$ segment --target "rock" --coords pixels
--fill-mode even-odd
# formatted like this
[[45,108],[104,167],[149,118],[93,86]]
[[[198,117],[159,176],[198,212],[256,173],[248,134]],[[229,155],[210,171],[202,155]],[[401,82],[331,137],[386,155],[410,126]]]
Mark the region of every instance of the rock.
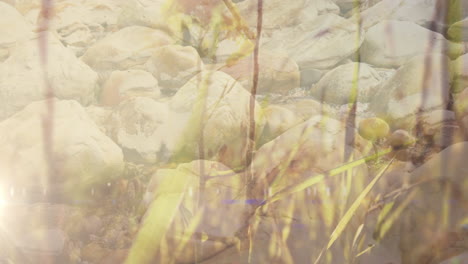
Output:
[[[427,57],[421,56],[415,57],[399,68],[391,78],[380,84],[376,93],[370,103],[370,110],[378,116],[387,120],[392,127],[404,128],[403,125],[399,125],[395,122],[409,116],[411,118],[420,111],[426,112],[438,109],[444,109],[449,99],[449,89],[452,78],[448,64],[448,58],[440,54],[434,54]],[[424,102],[422,94],[425,93]]]
[[[176,169],[160,169],[153,175],[151,180],[155,189],[149,189],[148,192],[153,193],[155,198],[143,219],[143,230],[147,224],[155,225],[151,221],[152,216],[160,204],[176,199],[181,202],[176,204],[178,208],[168,229],[165,238],[167,247],[159,247],[154,262],[159,263],[168,263],[170,258],[175,258],[176,263],[190,263],[196,261],[193,249],[197,244],[201,250],[198,254],[198,260],[202,260],[214,255],[233,245],[236,240],[235,236],[245,225],[250,212],[254,206],[247,203],[245,196],[245,188],[242,184],[242,179],[240,175],[235,173],[221,163],[203,160],[196,160],[189,163],[179,164]],[[186,244],[178,255],[173,253],[179,246],[184,233],[188,231],[188,226],[182,223],[190,223],[195,226],[191,234],[185,237]],[[203,196],[200,196],[199,189],[201,178],[201,169],[205,178],[205,187]],[[170,185],[172,190],[161,189],[167,185],[171,180],[175,183]],[[194,197],[200,197],[200,203],[194,203]],[[199,237],[206,237],[201,242]]]
[[158,86],[158,81],[148,72],[140,70],[128,70],[126,71],[113,71],[103,87],[100,98],[101,104],[105,106],[114,106],[128,98],[137,96],[148,97],[155,99],[160,98],[160,90]]
[[361,47],[360,51],[362,61],[374,65],[381,67],[400,67],[414,57],[420,55],[426,55],[430,53],[443,53],[453,57],[457,57],[464,53],[464,46],[456,43],[451,43],[447,40],[441,34],[431,31],[411,22],[401,21],[383,21],[372,27],[366,33],[364,42]]
[[412,136],[405,130],[400,129],[395,131],[391,134],[391,135],[389,139],[389,144],[395,149],[404,149],[414,144],[415,140],[413,136]]
[[457,94],[456,95],[454,102],[454,109],[458,119],[465,117],[464,116],[468,115],[468,87],[461,92]]
[[[439,262],[452,256],[454,250],[464,248],[458,254],[466,250],[466,233],[462,230],[461,221],[468,212],[463,205],[468,200],[464,191],[466,187],[465,175],[466,167],[466,158],[468,154],[468,146],[466,142],[462,142],[453,145],[435,155],[424,164],[413,171],[410,176],[411,183],[422,182],[414,192],[412,201],[400,218],[404,221],[403,232],[407,232],[400,244],[404,260],[408,260],[408,263],[417,263],[424,258],[431,258]],[[448,241],[442,238],[447,235],[456,235]],[[446,224],[440,225],[443,218]],[[430,240],[434,243],[426,243]],[[444,209],[446,213],[441,214]]]
[[27,23],[23,16],[10,5],[4,2],[0,2],[0,12],[2,15],[0,18],[0,62],[4,60],[8,55],[8,49],[14,46],[16,42],[21,41],[27,40],[32,34],[32,29],[31,25]]
[[[115,1],[103,0],[92,1],[88,0],[78,2],[65,0],[67,1],[62,1],[54,2],[54,15],[49,18],[48,23],[49,29],[56,31],[64,45],[74,51],[77,56],[83,55],[87,48],[98,40],[105,36],[108,31],[113,31],[117,29],[117,18],[122,8]],[[36,8],[26,14],[33,23],[33,24],[40,28],[43,24],[45,18],[41,12],[39,12],[40,8]]]
[[298,117],[296,113],[288,109],[281,106],[275,105],[270,105],[264,108],[264,113],[266,122],[264,127],[263,132],[259,141],[259,145],[261,145],[272,140],[287,130],[291,128],[299,123],[304,121],[302,118]]
[[[90,199],[89,194],[92,188],[96,187],[120,176],[123,169],[123,157],[120,148],[100,131],[88,116],[83,108],[75,101],[65,101],[53,100],[54,107],[53,132],[53,137],[49,143],[54,155],[48,164],[48,157],[43,149],[46,142],[42,133],[43,129],[43,117],[47,115],[46,101],[40,101],[32,103],[10,118],[0,123],[0,142],[3,146],[0,152],[0,163],[4,172],[0,179],[2,188],[10,188],[23,189],[30,193],[50,194],[52,198],[76,199],[81,200],[85,198]],[[54,167],[49,168],[49,163]]]
[[269,39],[263,41],[263,47],[274,52],[287,53],[289,57],[296,61],[302,71],[308,69],[328,69],[336,65],[359,49],[363,39],[363,35],[357,40],[357,24],[352,21],[331,13],[317,17],[312,23],[292,28],[285,28],[284,30],[278,31]]
[[100,71],[123,70],[131,69],[132,67],[141,66],[151,57],[152,53],[160,47],[174,42],[170,36],[166,32],[141,26],[129,26],[107,36],[89,47],[81,59],[95,70]]
[[101,107],[93,105],[91,105],[85,108],[85,109],[88,115],[94,122],[97,126],[104,134],[108,135],[110,117],[112,113],[112,110],[108,108]]
[[40,51],[37,38],[25,42],[17,43],[15,48],[11,50],[10,55],[0,67],[2,74],[0,81],[0,101],[3,102],[0,107],[0,120],[12,115],[33,101],[44,99],[47,89],[44,77],[47,76],[48,85],[53,89],[54,96],[61,99],[73,99],[78,101],[84,105],[87,105],[95,101],[95,96],[98,77],[96,73],[81,61],[77,59],[73,53],[65,48],[60,42],[52,33],[48,33],[47,42],[47,50],[48,54],[47,63],[47,71],[43,72],[44,66],[41,62]]
[[[321,116],[315,116],[293,127],[271,141],[265,144],[257,150],[252,166],[259,181],[278,173],[279,166],[286,168],[285,177],[278,179],[277,184],[284,187],[291,183],[303,178],[308,177],[317,172],[325,172],[340,165],[344,158],[345,152],[352,153],[356,150],[356,154],[368,144],[355,132],[356,141],[352,148],[345,143],[345,126],[339,121]],[[275,186],[270,186],[274,191]]]
[[[413,22],[419,25],[440,33],[446,30],[444,30],[445,19],[444,14],[437,14],[437,12],[443,12],[446,10],[441,6],[447,4],[436,0],[403,0],[399,8],[391,15],[391,19],[395,20]],[[449,2],[448,0],[443,2]],[[437,26],[434,28],[430,27]]]
[[354,8],[358,7],[362,5],[367,5],[368,0],[357,0],[359,1],[351,0],[331,0],[337,5],[338,5],[341,10],[342,13],[345,13],[350,10]]
[[314,69],[310,68],[312,69],[307,69],[301,70],[300,74],[301,78],[300,85],[302,87],[309,87],[314,84],[315,84],[323,77],[324,73],[325,72],[317,69]]
[[451,40],[456,41],[468,41],[468,18],[466,18],[462,20],[455,23],[451,25],[448,31],[448,35]]
[[444,1],[430,0],[400,0],[396,1],[388,0],[368,0],[368,5],[361,5],[361,8],[350,11],[351,15],[355,18],[361,18],[363,27],[367,28],[385,20],[394,20],[412,22],[433,31],[444,34],[449,26],[453,23],[464,17],[468,14],[468,5],[465,1],[453,0]]
[[363,29],[367,30],[371,27],[383,21],[392,19],[392,14],[394,14],[402,4],[403,0],[394,1],[390,0],[368,0],[370,8],[366,9],[361,12],[352,12],[356,10],[351,11],[351,15],[350,20],[356,23],[360,23]]
[[[303,10],[302,13],[304,13],[308,11],[312,6],[316,8],[318,15],[322,15],[331,13],[335,14],[339,14],[340,12],[340,7],[332,0],[319,0],[317,1],[309,0],[306,2],[306,6]],[[301,20],[299,21],[303,22],[305,21]]]
[[176,90],[186,83],[190,79],[204,69],[204,65],[198,53],[194,48],[189,46],[168,45],[158,48],[153,52],[151,57],[145,65],[145,68],[157,79],[159,84],[163,89]]
[[438,130],[435,130],[435,131],[433,135],[433,141],[435,146],[441,149],[443,149],[455,143],[457,143],[463,141],[463,137],[462,130],[457,124],[441,124]]
[[[245,154],[248,142],[248,129],[250,117],[250,94],[230,76],[222,72],[204,71],[190,80],[167,102],[158,102],[148,98],[135,98],[123,102],[113,114],[113,125],[112,136],[124,150],[127,159],[137,162],[144,162],[191,161],[201,156],[224,162],[229,166],[238,167],[245,164]],[[260,105],[255,102],[256,140],[260,137],[264,122]],[[199,146],[204,149],[204,153],[200,154]],[[200,144],[201,130],[203,134],[203,140]],[[207,84],[201,87],[200,83]]]
[[454,124],[456,121],[454,112],[446,110],[435,110],[428,113],[426,113],[422,115],[421,116],[422,127],[424,135],[433,135],[437,133],[444,125],[447,125]]
[[138,26],[142,26],[170,31],[169,27],[176,27],[181,25],[179,24],[172,25],[172,23],[167,24],[166,15],[164,12],[164,8],[165,0],[153,0],[145,1],[129,0],[122,3],[122,9],[118,16],[117,22],[119,27],[122,28],[138,25]]
[[[265,30],[278,29],[276,28],[283,27],[291,26],[296,23],[297,15],[305,6],[306,0],[299,0],[292,3],[287,3],[283,1],[277,0],[270,1],[264,2],[263,7],[263,20],[262,25]],[[237,4],[240,13],[244,18],[247,22],[250,27],[256,27],[257,21],[257,1],[249,0],[245,0]]]
[[[319,100],[328,103],[342,105],[351,102],[351,96],[355,88],[357,92],[356,97],[357,102],[368,102],[376,91],[377,86],[382,80],[377,72],[367,64],[359,63],[350,63],[341,65],[330,71],[323,76],[317,84],[312,87],[311,92],[312,95]],[[359,68],[359,76],[356,75]]]
[[461,56],[455,60],[451,62],[451,68],[454,75],[454,78],[451,90],[452,90],[453,93],[458,93],[462,91],[467,87],[468,87],[468,54],[466,54]]
[[283,104],[281,106],[286,108],[297,114],[301,119],[307,120],[316,115],[329,115],[332,111],[331,107],[314,99],[300,98],[296,99],[290,100]]
[[[329,240],[329,236],[335,225],[337,220],[341,218],[340,208],[349,208],[346,201],[353,201],[362,190],[367,181],[367,168],[364,164],[352,169],[353,181],[345,191],[340,182],[344,179],[340,176],[327,178],[308,188],[300,189],[292,194],[288,195],[269,205],[264,214],[258,217],[259,222],[257,232],[259,238],[254,242],[258,249],[255,253],[254,259],[261,258],[266,262],[272,263],[272,259],[290,260],[277,263],[304,263],[308,259],[316,259],[320,252]],[[356,134],[356,150],[347,145],[345,139],[345,127],[338,121],[320,116],[316,116],[295,126],[263,146],[257,151],[251,168],[254,172],[256,185],[254,191],[256,200],[261,200],[273,196],[290,187],[307,181],[311,182],[317,176],[339,166],[344,163],[345,151],[356,159],[362,156],[357,149],[365,144],[361,138]],[[347,263],[344,258],[342,245],[346,245],[345,235],[331,249],[335,263]],[[281,235],[275,232],[284,228],[289,228],[287,240],[281,243]],[[273,251],[259,249],[260,245],[277,248]],[[274,236],[278,239],[276,246],[270,239]],[[352,222],[350,229],[355,230],[356,225]],[[320,212],[330,212],[326,216]],[[288,251],[282,251],[286,246]]]
[[407,187],[408,185],[411,173],[415,168],[415,167],[411,162],[405,161],[394,160],[392,164],[389,167],[384,173],[382,177],[376,185],[371,192],[374,197],[377,197],[379,194],[383,196],[391,193],[401,188]]
[[[257,91],[259,93],[275,93],[284,94],[293,89],[299,87],[300,83],[300,74],[297,64],[287,56],[263,50],[259,53],[258,59],[259,67],[259,71]],[[253,83],[254,69],[253,54],[237,61],[234,65],[221,68],[221,71],[225,72],[242,84],[250,93]]]
[[126,160],[153,163],[161,159],[170,158],[163,155],[170,155],[163,152],[172,147],[171,143],[177,139],[172,136],[180,134],[176,128],[168,126],[174,122],[183,122],[179,119],[172,121],[169,117],[169,109],[167,105],[146,97],[135,97],[122,102],[113,112],[111,116],[110,131],[112,137],[123,149]]
[[[171,112],[180,115],[186,116],[186,119],[177,117],[182,133],[177,143],[172,145],[176,147],[174,152],[183,160],[192,160],[199,155],[199,146],[204,148],[204,158],[213,157],[218,161],[232,168],[236,168],[245,164],[245,159],[249,138],[249,128],[250,118],[254,118],[256,127],[255,138],[260,136],[264,123],[262,110],[259,104],[255,101],[255,111],[251,116],[250,111],[251,94],[231,77],[223,72],[204,71],[199,75],[195,76],[182,87],[169,102]],[[200,130],[203,131],[203,145],[200,146]],[[206,83],[206,87],[200,87],[200,83]]]

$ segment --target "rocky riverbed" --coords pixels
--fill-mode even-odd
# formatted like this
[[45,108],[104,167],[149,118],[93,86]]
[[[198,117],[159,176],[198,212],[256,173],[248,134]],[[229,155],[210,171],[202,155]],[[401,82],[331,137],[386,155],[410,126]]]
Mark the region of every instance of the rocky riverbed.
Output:
[[468,22],[468,3],[462,0],[220,0],[0,0],[0,263],[30,264],[34,263],[107,264],[194,263],[217,264],[252,263],[415,264],[468,263]]

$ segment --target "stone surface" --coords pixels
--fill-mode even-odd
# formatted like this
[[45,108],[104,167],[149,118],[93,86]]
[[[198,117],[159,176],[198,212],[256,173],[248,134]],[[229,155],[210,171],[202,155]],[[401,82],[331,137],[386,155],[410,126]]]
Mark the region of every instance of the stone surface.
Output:
[[331,0],[340,7],[342,13],[344,13],[354,8],[358,7],[362,5],[367,5],[368,0],[357,0],[359,1],[351,0]]
[[359,16],[362,20],[363,27],[367,28],[385,20],[394,20],[412,22],[431,30],[439,33],[444,34],[450,25],[455,22],[468,15],[468,4],[466,1],[454,0],[443,1],[431,0],[399,0],[395,1],[389,0],[368,0],[366,4],[361,5],[361,8],[352,10],[348,14],[356,18]]
[[[136,160],[143,158],[144,162],[165,162],[169,160],[174,161],[191,161],[202,155],[224,162],[229,166],[241,166],[245,161],[245,154],[248,138],[248,129],[250,117],[249,111],[250,95],[245,89],[230,76],[222,72],[205,71],[189,80],[168,102],[157,102],[148,98],[136,98],[123,103],[114,113],[113,138],[125,149],[129,150],[128,158],[136,154]],[[260,135],[264,124],[262,110],[259,104],[255,103],[255,117],[257,129],[257,139]],[[203,142],[200,141],[200,131],[203,131]],[[200,154],[199,146],[205,150]],[[132,154],[132,150],[137,152]]]
[[170,36],[166,32],[142,26],[130,26],[122,29],[109,35],[95,43],[87,49],[81,59],[91,67],[98,71],[126,70],[136,66],[143,65],[151,56],[154,51],[160,47],[174,42]]
[[[83,55],[87,48],[98,40],[105,36],[106,32],[116,30],[118,14],[123,10],[118,1],[100,0],[87,0],[78,2],[64,0],[66,1],[58,1],[54,2],[54,15],[48,19],[48,26],[50,30],[56,31],[61,40],[65,46],[74,51],[77,56]],[[45,19],[44,14],[40,12],[40,7],[36,7],[30,11],[25,15],[32,24],[39,28],[44,26]]]
[[158,48],[153,52],[151,57],[145,65],[145,68],[157,79],[159,84],[163,89],[176,90],[182,86],[190,79],[204,69],[204,64],[197,52],[194,48],[189,46],[169,45]]
[[466,18],[462,20],[455,23],[451,25],[448,31],[448,34],[449,38],[455,41],[468,41],[468,18]]
[[[376,91],[377,86],[382,80],[378,73],[373,68],[366,64],[362,63],[347,63],[339,66],[325,74],[316,85],[311,88],[311,94],[318,100],[332,104],[341,105],[351,102],[351,96],[355,88],[357,92],[356,97],[357,102],[368,102]],[[357,72],[359,69],[359,76],[357,76]]]
[[[127,100],[121,103],[118,108],[113,111],[111,118],[110,133],[115,141],[122,147],[127,160],[136,161],[142,161],[154,163],[160,159],[169,158],[162,155],[168,155],[168,153],[163,153],[164,149],[172,147],[171,142],[177,140],[170,135],[176,135],[181,133],[179,132],[170,130],[168,126],[170,121],[169,116],[169,109],[167,105],[145,97],[136,97]],[[183,122],[180,120],[175,120],[175,122]],[[161,151],[161,155],[157,155]]]
[[[0,107],[0,120],[11,115],[24,107],[33,101],[44,99],[46,94],[48,85],[53,89],[54,96],[63,99],[74,99],[85,105],[87,105],[95,101],[95,96],[98,78],[97,74],[89,67],[81,61],[76,58],[74,54],[63,46],[53,33],[49,32],[47,39],[47,66],[41,64],[41,53],[38,44],[38,35],[34,39],[16,44],[15,48],[11,50],[9,57],[0,66],[0,72],[2,72],[2,78],[0,78],[0,99],[2,103]],[[43,71],[46,66],[47,72]]]
[[299,117],[296,113],[288,109],[278,105],[270,105],[264,108],[264,113],[266,122],[261,136],[259,145],[261,145],[272,140],[287,130],[300,123],[304,121],[303,119]]
[[307,120],[316,115],[327,115],[331,113],[332,109],[327,104],[323,104],[315,99],[305,98],[298,98],[294,99],[291,99],[280,105],[286,108],[297,114],[300,117],[305,120]]
[[10,5],[0,1],[0,13],[2,14],[0,17],[0,61],[3,61],[8,55],[8,48],[14,46],[17,41],[25,40],[29,38],[32,33],[32,26],[28,24],[21,14]]
[[[259,71],[257,91],[259,93],[274,93],[285,94],[289,91],[295,88],[298,88],[300,84],[300,74],[297,64],[287,56],[263,50],[259,54],[258,60],[259,66]],[[221,68],[222,71],[227,73],[244,86],[249,92],[253,84],[254,68],[253,55],[243,58],[238,61],[234,65]]]
[[[43,118],[48,113],[45,101],[40,101],[32,103],[15,115],[0,123],[1,143],[3,147],[0,152],[0,162],[3,172],[0,179],[4,194],[10,187],[19,190],[24,189],[32,193],[57,193],[66,198],[81,199],[88,199],[92,188],[98,186],[118,177],[123,169],[123,157],[120,148],[109,138],[102,133],[88,116],[83,108],[76,101],[68,100],[62,101],[54,100],[53,133],[50,143],[46,143],[43,134]],[[48,156],[45,151],[47,144],[51,149],[53,156],[48,163]]]
[[318,17],[310,23],[292,28],[286,28],[275,33],[270,39],[264,40],[263,46],[269,50],[283,52],[287,53],[292,59],[296,61],[301,70],[312,68],[313,69],[327,69],[336,65],[359,49],[363,39],[362,35],[358,38],[356,32],[357,28],[356,23],[341,17],[335,14],[329,13]]
[[384,21],[372,27],[367,31],[364,42],[360,48],[362,61],[373,65],[388,68],[401,66],[414,57],[418,55],[423,55],[433,53],[443,53],[452,57],[456,57],[464,53],[464,48],[462,44],[450,43],[440,34],[429,30],[411,22],[394,21]]
[[[445,109],[445,105],[448,101],[450,84],[452,79],[448,64],[448,58],[439,54],[434,54],[427,57],[419,56],[414,58],[398,69],[394,75],[389,79],[381,84],[370,103],[370,110],[377,115],[390,121],[390,125],[394,125],[393,121],[416,114],[421,109],[423,112],[435,109]],[[423,100],[423,93],[426,94]]]
[[465,88],[464,90],[456,95],[454,105],[455,112],[458,118],[461,118],[467,115],[468,115],[468,88]]
[[[263,26],[266,30],[280,28],[278,27],[289,26],[296,24],[297,15],[305,5],[306,0],[300,0],[286,3],[286,2],[279,0],[273,0],[264,3],[263,8]],[[252,27],[256,27],[257,19],[257,2],[252,0],[246,0],[237,4],[239,10],[241,14],[247,21],[248,25]]]
[[[341,165],[346,151],[350,153],[364,149],[367,144],[355,131],[356,142],[353,147],[348,146],[345,141],[345,126],[339,121],[329,118],[321,116],[315,116],[295,126],[261,147],[256,153],[252,166],[259,181],[265,180],[278,174],[280,166],[291,172],[287,177],[278,178],[277,186],[269,186],[274,190],[279,186],[286,186],[296,181],[310,176],[315,173],[324,172],[337,166]],[[266,184],[263,181],[259,184]]]
[[[200,76],[195,76],[183,86],[169,102],[171,112],[188,116],[187,123],[182,122],[182,140],[176,148],[176,153],[180,153],[182,159],[198,157],[199,147],[203,147],[205,157],[215,157],[219,161],[233,168],[238,167],[245,164],[245,155],[249,142],[248,130],[250,119],[254,117],[256,128],[256,140],[260,136],[264,123],[262,110],[259,104],[255,101],[255,111],[251,116],[250,109],[250,93],[231,77],[222,72],[203,71]],[[203,130],[203,146],[199,145],[200,139],[199,129]],[[199,86],[200,80],[207,85]]]
[[155,99],[159,98],[161,93],[158,85],[158,81],[148,72],[140,70],[129,70],[125,71],[113,71],[108,79],[103,86],[100,96],[99,101],[103,106],[113,106],[117,105],[125,99],[138,96],[143,97],[147,97]]
[[[313,8],[317,11],[317,15],[322,15],[330,13],[339,14],[340,10],[339,6],[335,4],[333,0],[319,0],[315,1],[311,0],[306,0],[305,8],[302,9],[299,19],[300,23],[309,22],[312,18],[316,18],[311,15],[311,13],[314,14]],[[308,19],[304,19],[306,15]]]
[[88,115],[102,132],[107,135],[108,134],[109,126],[109,122],[112,111],[110,108],[95,106],[96,105],[91,105],[85,108],[85,109]]
[[451,90],[452,90],[453,93],[458,93],[462,91],[467,87],[468,87],[468,54],[466,54],[459,57],[451,62],[451,68],[454,75],[454,78]]

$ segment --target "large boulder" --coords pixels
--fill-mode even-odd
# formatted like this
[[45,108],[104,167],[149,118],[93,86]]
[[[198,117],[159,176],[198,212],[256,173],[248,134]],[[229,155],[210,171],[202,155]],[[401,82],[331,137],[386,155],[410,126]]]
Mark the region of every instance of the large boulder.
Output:
[[[259,68],[257,92],[260,93],[273,93],[286,94],[291,90],[300,86],[300,73],[297,64],[291,59],[288,56],[262,50],[259,54],[258,58]],[[253,54],[237,61],[234,65],[224,67],[220,70],[227,73],[234,78],[250,91],[253,84],[254,69]]]
[[452,61],[451,66],[452,72],[453,70],[454,78],[452,88],[452,93],[457,93],[461,92],[464,88],[468,86],[468,54],[464,54],[466,55],[461,56],[455,60]]
[[398,67],[402,65],[410,59],[418,55],[422,55],[432,53],[443,53],[452,57],[456,57],[464,53],[464,46],[456,43],[451,43],[442,35],[422,27],[412,22],[391,20],[384,21],[370,28],[365,35],[365,39],[360,50],[362,61],[374,65],[382,67]]
[[265,124],[259,143],[261,145],[272,140],[294,126],[304,121],[297,113],[290,110],[284,107],[277,105],[270,105],[264,108]]
[[345,59],[358,50],[364,38],[361,34],[357,34],[358,26],[354,21],[345,19],[333,13],[329,13],[318,17],[310,23],[293,28],[286,28],[276,32],[271,38],[263,40],[263,47],[274,52],[286,53],[291,58],[296,61],[301,70],[312,69],[329,69]]
[[[62,99],[74,99],[85,105],[89,104],[95,101],[95,96],[98,78],[98,75],[88,66],[76,58],[72,52],[64,47],[54,34],[49,32],[47,38],[47,64],[42,66],[41,59],[41,51],[39,47],[37,37],[28,41],[17,43],[7,59],[0,66],[0,72],[2,72],[2,78],[0,78],[0,100],[2,103],[0,107],[0,119],[7,117],[21,109],[32,101],[44,99],[47,91],[47,84],[51,87],[56,97]],[[47,34],[43,32],[40,34]]]
[[[317,115],[289,129],[278,137],[259,148],[251,165],[260,185],[264,184],[263,180],[272,180],[272,178],[278,177],[275,183],[279,186],[271,186],[273,193],[281,187],[285,187],[307,177],[311,176],[315,173],[324,172],[340,166],[345,162],[345,155],[354,153],[355,157],[359,157],[368,144],[353,130],[355,139],[352,147],[345,137],[346,127],[342,122],[321,115]],[[356,183],[363,184],[359,181],[366,179],[356,179]]]
[[[356,18],[360,17],[363,27],[367,28],[385,20],[394,20],[412,22],[436,32],[445,34],[448,27],[453,23],[467,16],[468,14],[468,2],[461,0],[449,0],[445,1],[431,0],[367,0],[358,8],[353,9],[350,13]],[[345,0],[337,0],[340,1],[349,1]]]
[[250,115],[250,94],[230,76],[222,72],[204,71],[190,80],[167,102],[158,102],[148,98],[135,98],[122,103],[113,114],[115,122],[113,136],[118,143],[122,146],[128,155],[133,157],[137,160],[148,162],[189,161],[202,157],[218,160],[229,166],[236,167],[245,165],[245,157],[249,141],[249,130],[250,118],[255,118],[256,124],[256,140],[260,136],[264,122],[260,105],[255,101],[255,113]]
[[462,20],[455,23],[451,25],[448,31],[448,35],[451,40],[458,41],[468,41],[468,18],[466,18]]
[[177,127],[171,126],[183,121],[179,118],[172,123],[169,117],[169,109],[167,105],[147,97],[134,97],[122,102],[113,112],[110,118],[110,132],[111,136],[122,148],[127,160],[137,162],[144,162],[153,163],[167,158],[166,148],[172,149],[172,142],[176,141],[177,136],[181,133]]
[[13,7],[3,2],[0,2],[0,13],[2,14],[0,17],[0,61],[2,61],[7,57],[9,53],[8,48],[12,47],[18,41],[25,40],[29,38],[32,33],[32,28],[30,24],[28,24],[21,14]]
[[[420,263],[424,260],[430,259],[437,263],[456,255],[460,254],[468,249],[466,241],[466,233],[463,220],[468,212],[466,206],[468,199],[465,191],[467,187],[466,174],[467,167],[466,160],[468,153],[468,146],[466,141],[449,147],[435,155],[424,164],[413,171],[409,176],[410,183],[415,185],[398,198],[389,215],[400,209],[399,217],[394,225],[393,233],[399,236],[399,245],[402,255],[402,263]],[[400,206],[406,202],[407,206]]]
[[158,48],[155,50],[150,58],[145,65],[145,68],[157,79],[159,84],[163,89],[176,90],[186,83],[190,79],[204,69],[204,65],[198,53],[194,48],[189,46],[169,45]]
[[184,125],[183,136],[177,147],[176,153],[183,159],[197,157],[204,152],[204,157],[217,157],[217,160],[233,168],[245,165],[245,157],[249,142],[249,128],[252,117],[255,122],[255,140],[260,136],[264,124],[262,108],[255,100],[254,104],[255,110],[251,113],[250,105],[251,95],[236,81],[230,76],[222,72],[205,71],[195,76],[182,87],[169,102],[171,111],[177,113],[186,113],[189,117],[188,122]]
[[[48,25],[50,30],[56,31],[64,45],[74,51],[77,56],[81,56],[88,47],[104,36],[107,32],[116,30],[117,20],[117,16],[122,9],[119,5],[117,1],[102,0],[94,1],[87,0],[78,2],[65,0],[65,1],[54,2],[54,15],[48,18]],[[28,12],[26,16],[32,23],[38,27],[44,26],[45,17],[38,6]]]
[[381,83],[373,98],[370,102],[370,110],[378,116],[384,118],[394,124],[397,120],[412,116],[420,112],[427,112],[436,109],[444,109],[449,100],[450,86],[452,80],[452,76],[449,64],[449,60],[445,55],[439,54],[434,54],[427,56],[417,56],[398,69],[394,75],[386,81]]
[[311,94],[321,101],[328,103],[340,105],[346,104],[351,102],[351,97],[353,89],[357,90],[356,99],[360,102],[368,102],[376,91],[376,87],[382,80],[377,71],[368,65],[363,63],[349,63],[341,65],[325,74],[316,85],[313,86],[311,90]]
[[87,49],[81,59],[95,70],[100,71],[125,70],[142,65],[151,57],[152,53],[160,47],[174,42],[170,36],[166,32],[142,26],[129,26],[107,36],[97,42]]
[[332,0],[332,2],[336,4],[340,8],[342,13],[345,13],[350,10],[354,8],[361,7],[361,5],[363,6],[368,5],[368,0]]
[[[272,0],[264,2],[263,7],[263,20],[262,24],[263,28],[267,30],[276,29],[282,27],[292,26],[296,23],[297,15],[305,6],[306,0],[300,0],[292,2],[286,2],[279,0]],[[249,26],[256,27],[257,21],[257,1],[253,0],[245,0],[237,4],[240,13],[246,20]]]
[[160,97],[160,91],[157,80],[148,72],[140,70],[129,70],[125,71],[116,71],[112,72],[109,78],[103,86],[99,99],[100,103],[106,106],[114,106],[128,98],[138,96],[144,96],[156,99]]
[[[68,100],[64,101],[53,100],[33,102],[20,112],[0,123],[0,141],[3,147],[0,151],[0,161],[2,172],[0,180],[3,193],[13,190],[12,199],[16,200],[41,199],[34,195],[50,194],[54,197],[60,197],[68,199],[89,199],[93,189],[105,184],[119,177],[123,170],[123,157],[121,149],[109,138],[100,131],[77,101]],[[53,104],[53,113],[49,114],[49,104]],[[50,130],[50,136],[45,135],[48,126]],[[22,194],[19,190],[25,190]],[[52,120],[47,119],[52,116]]]
[[122,9],[118,16],[117,22],[119,27],[122,28],[136,25],[167,30],[170,26],[176,27],[181,25],[177,25],[179,24],[172,25],[172,23],[167,23],[166,16],[165,17],[164,8],[165,0],[130,0],[126,1],[121,4]]

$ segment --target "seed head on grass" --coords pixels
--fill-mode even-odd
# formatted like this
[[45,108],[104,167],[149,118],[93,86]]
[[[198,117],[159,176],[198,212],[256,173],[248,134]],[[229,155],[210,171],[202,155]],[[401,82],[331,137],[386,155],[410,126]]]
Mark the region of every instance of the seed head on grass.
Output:
[[[376,156],[378,154],[377,147],[378,142],[384,138],[389,134],[390,129],[388,124],[383,120],[379,118],[373,117],[374,118],[369,118],[362,120],[359,124],[358,132],[364,139],[369,140],[372,144],[373,149]],[[375,157],[377,158],[375,162],[378,163],[380,158]]]
[[381,139],[385,138],[388,134],[390,130],[389,125],[383,120],[379,118],[373,117],[374,118],[369,118],[362,120],[359,124],[359,134],[365,139],[370,141],[374,143]]

